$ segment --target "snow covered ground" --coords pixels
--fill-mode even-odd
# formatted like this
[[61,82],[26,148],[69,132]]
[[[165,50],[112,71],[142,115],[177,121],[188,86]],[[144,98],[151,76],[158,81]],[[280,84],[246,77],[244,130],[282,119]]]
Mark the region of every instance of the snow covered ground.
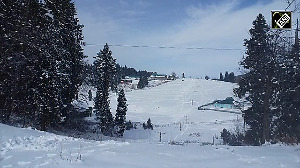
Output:
[[[79,139],[33,130],[29,128],[25,129],[12,127],[0,124],[0,143],[1,147],[0,168],[16,167],[33,168],[37,167],[48,168],[64,168],[73,167],[77,168],[86,167],[110,167],[108,168],[119,167],[140,168],[145,167],[149,168],[166,167],[185,167],[206,168],[225,167],[256,168],[277,167],[300,168],[300,146],[272,145],[267,145],[259,147],[235,147],[220,145],[220,139],[215,139],[215,145],[212,144],[214,136],[219,136],[223,128],[232,129],[242,125],[242,117],[237,114],[227,113],[212,111],[201,111],[197,110],[198,106],[209,103],[217,99],[224,99],[231,96],[234,85],[229,83],[214,81],[209,81],[198,79],[185,79],[184,81],[178,80],[157,86],[153,88],[141,90],[136,90],[126,93],[128,108],[127,120],[135,122],[146,122],[150,117],[154,125],[154,130],[144,130],[140,128],[126,131],[123,139],[109,138],[103,138],[107,140],[98,141]],[[111,104],[113,113],[116,108],[116,95],[111,94]]]

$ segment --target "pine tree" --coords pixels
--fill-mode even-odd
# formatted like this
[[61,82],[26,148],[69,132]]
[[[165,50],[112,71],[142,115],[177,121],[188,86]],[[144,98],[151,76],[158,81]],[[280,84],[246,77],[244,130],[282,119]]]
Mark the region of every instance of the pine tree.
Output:
[[221,73],[220,72],[220,76],[219,80],[222,81],[224,80],[223,74]]
[[153,130],[153,125],[150,118],[147,120],[147,128]]
[[32,76],[27,74],[28,78],[35,79],[30,81],[30,88],[27,89],[30,91],[27,95],[26,100],[28,100],[28,104],[32,103],[34,106],[29,105],[30,110],[37,109],[35,116],[37,121],[37,128],[42,130],[46,130],[48,126],[56,126],[60,121],[60,109],[58,108],[61,103],[61,99],[59,97],[60,93],[59,82],[59,78],[56,64],[57,60],[57,56],[61,51],[55,46],[56,42],[62,39],[55,37],[55,32],[51,23],[52,19],[51,17],[47,15],[47,10],[44,5],[45,4],[40,4],[38,0],[28,1],[26,8],[24,12],[27,17],[28,21],[32,25],[36,26],[32,28],[32,32],[37,32],[32,38],[37,40],[32,41],[32,45],[33,49],[30,50],[35,52],[30,54],[35,56],[39,55],[39,57],[32,58],[30,62],[32,63],[29,67],[33,67],[34,71]]
[[120,82],[121,84],[121,79],[125,77],[122,70],[124,68],[122,67],[117,63],[116,66],[116,78],[117,86]]
[[147,87],[149,83],[148,80],[148,76],[146,75],[144,75],[144,80],[143,84],[144,82],[144,87]]
[[[27,117],[31,125],[39,122],[39,120],[29,120],[29,118],[35,118],[39,113],[41,107],[45,107],[47,100],[39,101],[44,94],[39,87],[44,86],[52,86],[52,80],[49,80],[42,82],[42,75],[49,77],[53,77],[53,73],[49,73],[49,69],[54,66],[49,62],[52,58],[48,52],[52,46],[47,43],[50,39],[49,32],[49,19],[46,14],[47,12],[42,4],[38,0],[26,1],[18,0],[20,1],[8,1],[1,3],[1,8],[4,9],[2,16],[3,21],[1,25],[3,35],[1,41],[1,50],[3,50],[3,56],[6,60],[2,62],[3,68],[0,73],[4,73],[4,81],[3,86],[9,93],[4,96],[6,100],[4,102],[4,109],[11,111],[24,118],[24,124],[28,124]],[[51,90],[49,94],[55,94],[55,91]]]
[[115,130],[116,134],[118,137],[122,137],[124,133],[126,126],[126,118],[127,106],[126,101],[125,94],[123,89],[122,88],[119,92],[118,99],[117,98],[118,103],[115,118]]
[[229,75],[227,70],[225,73],[224,80],[225,82],[229,82]]
[[61,122],[61,118],[66,118],[71,108],[71,102],[75,99],[78,92],[78,88],[82,81],[82,68],[83,66],[82,61],[84,57],[80,43],[82,39],[82,27],[84,26],[78,24],[78,20],[75,16],[76,14],[76,10],[73,2],[69,1],[53,0],[45,0],[45,6],[47,13],[48,11],[52,15],[46,14],[47,26],[45,33],[43,33],[44,40],[44,44],[47,48],[45,58],[41,59],[40,64],[41,69],[38,74],[40,82],[39,89],[38,89],[40,97],[39,104],[46,104],[41,106],[38,117],[41,123],[40,125],[44,130],[48,125],[55,126]]
[[[56,11],[66,11],[67,5],[63,4],[65,8],[58,8],[56,4],[54,8],[50,8],[49,4],[54,4],[54,1],[46,1],[32,0],[28,1],[24,0],[18,0],[14,1],[1,1],[0,5],[1,11],[0,17],[1,21],[1,51],[0,72],[1,80],[0,99],[4,101],[0,107],[1,111],[6,111],[4,117],[6,121],[12,112],[24,119],[24,125],[29,124],[45,131],[49,125],[56,126],[61,120],[63,109],[67,103],[71,104],[71,100],[64,97],[70,93],[75,95],[74,91],[62,91],[72,85],[72,80],[76,83],[75,79],[69,80],[70,73],[74,73],[79,67],[75,68],[73,65],[82,60],[82,53],[79,43],[81,38],[81,30],[82,26],[77,25],[77,27],[72,29],[64,29],[60,26],[71,27],[79,21],[74,16],[76,12],[74,6],[71,5],[69,15],[74,20],[60,20],[58,25]],[[62,62],[72,62],[66,66]],[[69,67],[73,67],[72,72]],[[50,16],[48,12],[52,12]],[[75,76],[79,76],[78,72]],[[76,86],[80,85],[77,82]],[[73,57],[78,59],[72,59]]]
[[16,98],[18,93],[18,89],[16,86],[19,76],[18,74],[22,71],[19,70],[21,60],[22,56],[21,52],[22,48],[22,41],[18,38],[20,34],[21,26],[24,19],[21,15],[22,11],[22,6],[20,1],[12,1],[2,2],[1,0],[0,9],[0,47],[1,45],[0,52],[1,53],[0,60],[0,102],[1,118],[2,122],[7,122],[15,108],[18,107],[16,103],[17,103]]
[[228,82],[234,83],[235,81],[235,76],[233,72],[231,72],[228,76]]
[[298,35],[298,26],[297,24],[295,43],[292,47],[291,51],[285,56],[284,61],[280,64],[280,73],[277,73],[277,77],[279,81],[278,85],[280,86],[276,88],[277,95],[276,96],[276,100],[274,104],[275,108],[275,119],[273,124],[274,126],[273,130],[274,138],[285,142],[290,143],[300,142],[300,96],[299,98],[300,92],[300,49]]
[[177,74],[173,71],[170,76],[172,80],[176,80],[177,78]]
[[112,112],[111,114],[109,103],[110,105],[109,94],[109,89],[111,85],[112,81],[112,77],[115,76],[116,72],[116,65],[115,60],[112,56],[112,52],[109,49],[109,47],[107,43],[102,51],[101,49],[96,58],[95,62],[94,60],[94,65],[96,69],[95,75],[97,92],[96,91],[95,103],[96,115],[97,117],[100,121],[100,128],[101,132],[105,135],[112,135],[113,127],[113,119]]
[[244,44],[246,47],[246,57],[241,61],[241,66],[249,71],[241,80],[239,83],[239,88],[235,89],[235,92],[239,97],[246,96],[246,99],[252,103],[252,107],[244,111],[245,114],[244,119],[246,123],[250,126],[250,130],[246,131],[246,137],[249,142],[256,145],[262,144],[270,140],[270,116],[271,118],[270,109],[271,100],[272,96],[273,86],[272,80],[274,76],[274,71],[275,65],[273,56],[270,47],[269,37],[268,36],[269,28],[262,14],[259,14],[256,19],[253,23],[253,27],[249,31],[251,36],[249,40],[246,39]]
[[138,82],[137,88],[140,89],[144,88],[145,86],[144,81],[144,77],[142,76],[140,76],[140,78]]
[[150,118],[149,118],[146,123],[142,123],[144,124],[142,125],[145,130],[148,129],[154,130],[153,129],[153,125]]
[[84,56],[80,44],[83,39],[82,32],[83,25],[80,25],[77,17],[76,19],[76,10],[74,2],[71,2],[71,0],[45,0],[46,5],[50,12],[53,16],[52,21],[53,29],[55,33],[53,36],[58,39],[55,44],[56,50],[60,50],[57,55],[57,73],[59,76],[59,83],[61,90],[60,98],[62,101],[60,108],[63,116],[67,116],[68,112],[71,107],[71,102],[77,98],[78,90],[83,80],[82,76],[84,64],[83,63]]
[[141,76],[140,77],[140,81],[139,79],[138,86],[136,86],[140,89],[142,89],[148,85],[148,77],[144,75],[143,75]]

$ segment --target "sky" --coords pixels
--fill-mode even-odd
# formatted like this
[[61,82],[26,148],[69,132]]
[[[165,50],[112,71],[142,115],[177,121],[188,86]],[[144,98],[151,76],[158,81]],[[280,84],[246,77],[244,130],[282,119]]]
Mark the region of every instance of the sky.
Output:
[[[288,6],[286,0],[196,0],[74,0],[77,10],[78,16],[80,23],[84,25],[83,31],[84,41],[88,45],[84,46],[84,54],[88,56],[88,61],[92,64],[93,58],[107,42],[109,44],[114,57],[120,65],[134,68],[138,70],[144,70],[166,74],[170,74],[174,71],[179,77],[184,72],[186,77],[200,78],[207,75],[213,78],[218,78],[220,72],[228,71],[237,74],[241,73],[239,63],[243,57],[245,50],[243,44],[245,39],[249,39],[249,30],[252,26],[252,23],[260,12],[263,14],[269,26],[271,22],[271,10],[284,10]],[[151,46],[149,47],[128,47],[130,46]],[[215,50],[217,49],[235,49],[233,50]],[[293,5],[287,10],[293,10]],[[190,49],[192,48],[204,48],[202,49]],[[298,16],[298,13],[292,16]]]

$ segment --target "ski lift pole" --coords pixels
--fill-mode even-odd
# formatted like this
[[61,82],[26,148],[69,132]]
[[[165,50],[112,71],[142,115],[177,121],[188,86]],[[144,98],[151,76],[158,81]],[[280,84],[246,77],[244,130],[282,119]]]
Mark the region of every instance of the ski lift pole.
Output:
[[162,134],[165,134],[165,132],[162,133],[160,130],[159,132],[156,133],[159,133],[159,142],[162,142]]
[[160,138],[159,142],[163,141],[162,140],[162,133],[160,131]]
[[182,125],[180,121],[180,131],[182,131]]
[[184,116],[186,120],[186,124],[187,123],[188,117],[189,116],[185,115]]

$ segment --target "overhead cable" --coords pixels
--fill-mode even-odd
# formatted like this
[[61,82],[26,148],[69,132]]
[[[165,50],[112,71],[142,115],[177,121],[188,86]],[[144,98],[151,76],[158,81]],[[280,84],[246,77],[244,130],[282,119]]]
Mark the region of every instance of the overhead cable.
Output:
[[[169,49],[180,49],[197,50],[230,50],[241,51],[241,49],[235,48],[222,48],[206,47],[182,47],[166,46],[158,46],[142,45],[130,45],[114,44],[108,44],[108,46],[117,47],[124,47],[141,48],[152,48]],[[101,46],[105,44],[92,44],[83,42],[82,45],[87,46]]]

